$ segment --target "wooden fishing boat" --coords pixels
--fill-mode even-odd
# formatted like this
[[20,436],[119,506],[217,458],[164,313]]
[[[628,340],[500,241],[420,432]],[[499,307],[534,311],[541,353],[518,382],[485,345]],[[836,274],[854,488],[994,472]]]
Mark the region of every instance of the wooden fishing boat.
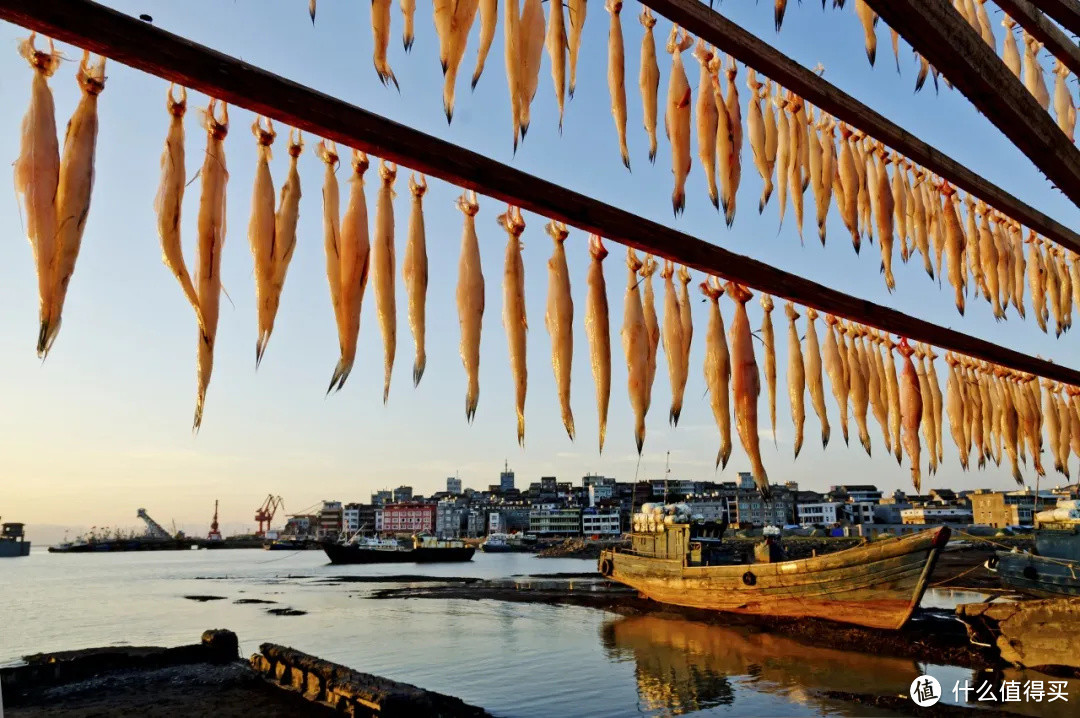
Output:
[[661,532],[632,534],[631,550],[603,550],[599,562],[599,573],[635,589],[654,601],[695,608],[754,615],[797,618],[813,617],[874,628],[895,630],[904,626],[920,602],[936,562],[951,533],[946,526],[902,537],[880,540],[822,556],[799,560],[737,565],[710,565],[709,540],[692,536],[691,525],[669,524]]

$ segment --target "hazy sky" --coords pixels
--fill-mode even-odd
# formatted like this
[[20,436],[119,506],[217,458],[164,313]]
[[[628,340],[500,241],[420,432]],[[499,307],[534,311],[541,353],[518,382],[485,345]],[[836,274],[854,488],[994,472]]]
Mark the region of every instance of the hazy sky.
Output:
[[[102,97],[93,202],[58,341],[44,365],[35,356],[38,296],[34,265],[14,191],[0,192],[0,211],[10,240],[0,243],[0,380],[5,411],[0,414],[0,513],[9,520],[77,526],[136,524],[135,509],[202,533],[218,498],[223,521],[250,524],[253,510],[269,492],[282,495],[290,512],[326,499],[366,500],[372,490],[406,483],[430,494],[458,470],[467,487],[494,483],[507,458],[522,486],[544,474],[575,481],[588,471],[632,481],[637,466],[619,330],[626,277],[625,251],[613,244],[606,266],[612,322],[613,384],[607,446],[598,456],[595,399],[583,322],[587,236],[574,230],[567,245],[576,313],[572,397],[578,441],[570,442],[559,419],[544,313],[551,242],[539,217],[526,213],[524,261],[527,285],[529,386],[525,451],[517,446],[506,337],[501,323],[504,234],[494,219],[505,207],[481,196],[478,223],[486,285],[479,406],[473,426],[466,423],[455,294],[462,216],[453,204],[460,191],[435,179],[425,201],[430,270],[426,374],[418,389],[411,386],[413,348],[400,272],[409,206],[406,171],[397,178],[398,346],[389,404],[382,406],[382,347],[370,288],[365,299],[357,364],[343,392],[323,398],[339,350],[325,273],[320,196],[323,169],[310,136],[300,163],[303,190],[298,238],[273,336],[259,372],[254,367],[256,328],[251,254],[246,236],[255,153],[251,113],[234,107],[228,139],[228,233],[221,266],[225,287],[213,374],[201,434],[190,434],[195,395],[196,330],[192,311],[162,260],[153,207],[166,125],[165,81],[110,62]],[[513,158],[501,22],[483,76],[472,94],[468,86],[476,54],[478,21],[460,73],[454,124],[448,128],[441,107],[441,75],[430,5],[419,3],[412,54],[401,48],[402,14],[394,3],[389,57],[402,93],[380,86],[373,68],[368,2],[321,2],[313,28],[303,2],[114,0],[106,4],[131,14],[150,13],[156,25],[394,119],[660,222],[672,223],[670,154],[661,118],[659,156],[649,165],[637,79],[641,34],[638,3],[627,3],[622,14],[627,64],[628,134],[633,174],[621,165],[606,80],[607,13],[591,2],[584,30],[576,97],[567,104],[562,137],[545,53],[528,136]],[[767,3],[727,2],[722,11],[808,68],[823,62],[827,79],[1066,225],[1075,226],[1080,215],[958,92],[912,94],[917,63],[903,42],[898,77],[884,26],[879,31],[878,68],[868,66],[855,13],[792,3],[779,37]],[[697,159],[689,178],[686,213],[673,226],[725,247],[897,309],[1068,364],[1074,337],[1047,338],[1032,321],[994,322],[988,303],[972,300],[963,319],[953,309],[951,288],[937,289],[918,264],[896,266],[897,292],[886,294],[876,245],[856,256],[833,208],[824,249],[816,239],[809,191],[805,246],[800,246],[790,205],[779,234],[776,197],[760,218],[755,210],[761,185],[746,146],[735,225],[729,231],[709,202]],[[770,440],[764,389],[759,407],[763,458],[772,481],[794,480],[816,490],[842,482],[873,482],[883,489],[910,488],[909,469],[886,457],[876,424],[871,426],[874,459],[838,435],[823,452],[816,418],[808,405],[805,448],[793,463],[786,385],[786,321],[780,301],[773,316],[780,347],[777,445]],[[726,479],[749,467],[737,438],[727,473],[713,471],[719,438],[704,391],[702,368],[707,309],[694,291],[695,331],[685,405],[678,429],[667,428],[670,389],[661,352],[639,477],[661,476],[669,450],[673,478]],[[15,48],[27,31],[5,23],[0,31],[0,156],[14,161],[32,73]],[[1004,469],[963,474],[948,437],[945,465],[925,486],[1009,488],[1013,483]],[[60,132],[78,100],[74,62],[65,62],[52,81]],[[205,141],[196,110],[207,98],[192,92],[186,121],[188,177],[198,170]],[[185,193],[184,241],[190,267],[199,194],[197,181]],[[671,25],[661,18],[657,27],[663,108],[671,59],[662,49]],[[280,126],[271,169],[278,188],[287,168],[286,128]],[[683,58],[696,96],[698,65],[688,51]],[[749,305],[752,325],[761,323],[757,296]],[[376,182],[369,171],[368,202],[373,213]],[[737,77],[746,117],[745,68]],[[1003,31],[997,10],[991,16],[1000,43]],[[77,61],[80,52],[64,44],[66,58]],[[733,307],[726,298],[721,305],[729,324]],[[339,171],[344,205],[347,172]]]

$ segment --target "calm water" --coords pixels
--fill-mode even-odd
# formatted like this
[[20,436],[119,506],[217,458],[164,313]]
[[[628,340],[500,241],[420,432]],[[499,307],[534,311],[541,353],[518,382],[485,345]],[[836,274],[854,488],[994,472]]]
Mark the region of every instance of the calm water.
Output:
[[[752,715],[756,716],[889,715],[826,698],[824,690],[905,695],[912,680],[926,670],[939,679],[948,695],[954,681],[973,677],[969,670],[806,645],[781,636],[650,616],[625,618],[592,609],[484,601],[416,599],[376,601],[365,596],[385,584],[331,583],[320,581],[332,576],[414,574],[495,578],[524,574],[592,571],[595,562],[570,559],[539,559],[527,554],[479,554],[468,564],[331,567],[321,552],[277,552],[229,550],[55,556],[35,549],[30,558],[0,561],[0,665],[13,663],[26,653],[108,645],[174,645],[195,642],[205,628],[226,627],[239,634],[242,653],[250,656],[264,640],[284,644],[354,668],[453,695],[503,716]],[[1075,715],[1080,686],[1073,681],[1070,704],[1009,704],[1005,707],[1035,716]],[[928,605],[947,605],[972,595],[928,595]],[[301,616],[272,616],[267,607],[288,607],[308,612]],[[182,598],[191,594],[222,596],[226,599],[201,603]],[[246,598],[273,600],[275,605],[233,603]]]

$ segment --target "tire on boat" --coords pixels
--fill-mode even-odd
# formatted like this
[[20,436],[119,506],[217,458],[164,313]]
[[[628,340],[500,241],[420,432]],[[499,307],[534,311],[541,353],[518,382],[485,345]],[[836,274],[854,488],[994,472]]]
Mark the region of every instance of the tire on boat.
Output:
[[600,561],[599,568],[600,575],[609,576],[613,573],[613,564],[610,558],[605,558]]
[[756,576],[750,571],[748,571],[743,574],[742,579],[745,585],[752,586],[756,584]]

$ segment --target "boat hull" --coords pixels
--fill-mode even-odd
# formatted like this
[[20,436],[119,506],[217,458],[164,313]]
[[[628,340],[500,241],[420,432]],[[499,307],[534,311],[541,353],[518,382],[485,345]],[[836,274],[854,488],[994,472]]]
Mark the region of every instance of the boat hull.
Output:
[[9,541],[5,540],[0,542],[0,558],[24,557],[29,556],[31,544],[29,541]]
[[108,552],[143,551],[184,550],[189,550],[198,543],[192,540],[150,540],[130,539],[132,540],[104,541],[99,541],[77,544],[50,546],[47,552],[54,553],[85,553]]
[[480,547],[481,551],[488,553],[504,553],[513,552],[514,548],[507,544],[497,545],[481,544]]
[[995,568],[1003,585],[1007,588],[1041,598],[1055,598],[1065,596],[1080,596],[1080,562],[1035,555],[1024,552],[1006,552],[1000,551],[995,554],[997,563]]
[[818,618],[892,631],[903,627],[921,600],[939,554],[948,541],[950,529],[943,527],[900,538],[887,539],[826,555],[801,560],[728,566],[693,566],[680,559],[658,558],[605,549],[600,558],[601,573],[635,589],[651,600],[687,607],[743,614],[795,618]]
[[471,561],[475,552],[475,547],[449,548],[420,548],[396,550],[362,548],[358,546],[345,546],[333,543],[324,543],[322,547],[332,564],[414,563],[459,562]]

